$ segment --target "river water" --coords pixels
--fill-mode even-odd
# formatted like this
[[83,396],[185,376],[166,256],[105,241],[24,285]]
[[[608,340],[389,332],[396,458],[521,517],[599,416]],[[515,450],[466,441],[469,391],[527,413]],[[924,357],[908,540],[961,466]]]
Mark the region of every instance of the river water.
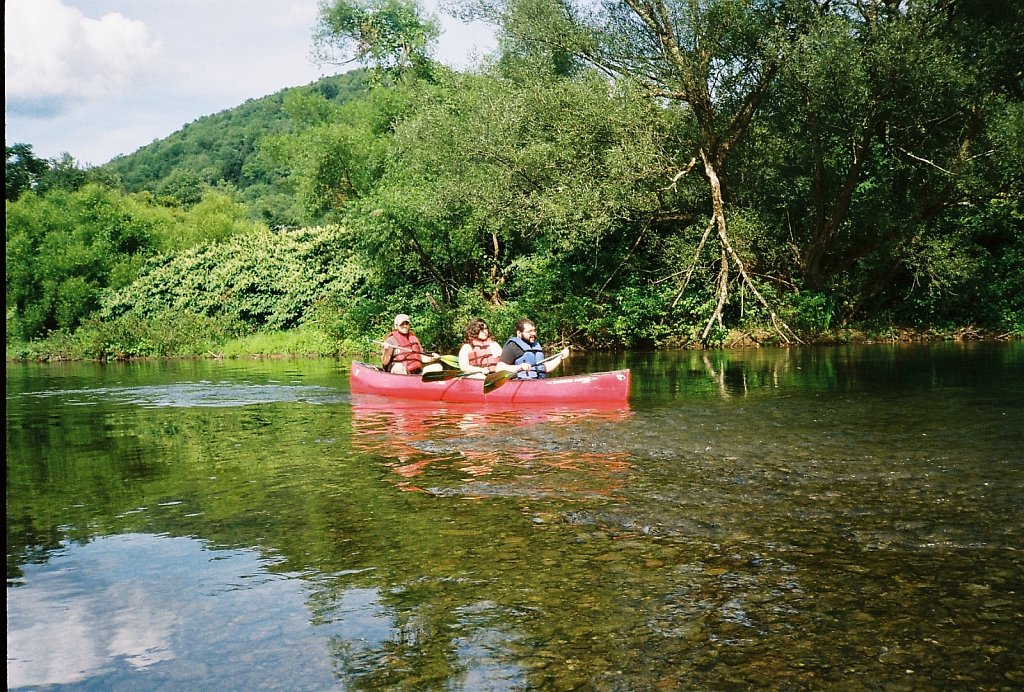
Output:
[[1022,689],[1024,681],[1024,343],[949,343],[574,356],[565,368],[573,372],[631,367],[634,382],[628,406],[504,409],[481,406],[423,407],[349,396],[346,361],[248,360],[6,366],[7,676],[9,689],[325,689],[568,690],[734,689]]

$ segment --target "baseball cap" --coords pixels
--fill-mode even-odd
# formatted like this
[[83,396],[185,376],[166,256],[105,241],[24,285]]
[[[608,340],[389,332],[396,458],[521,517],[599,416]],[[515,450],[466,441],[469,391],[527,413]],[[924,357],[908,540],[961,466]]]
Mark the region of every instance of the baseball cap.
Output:
[[396,328],[404,322],[411,322],[410,317],[405,314],[398,314],[394,319],[394,325]]

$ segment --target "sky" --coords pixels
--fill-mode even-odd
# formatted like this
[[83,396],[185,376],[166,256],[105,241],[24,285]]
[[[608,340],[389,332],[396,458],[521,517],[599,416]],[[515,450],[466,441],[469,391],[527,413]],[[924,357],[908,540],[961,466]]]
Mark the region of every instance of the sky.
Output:
[[[99,165],[169,135],[197,119],[291,87],[300,86],[346,70],[353,66],[318,65],[310,55],[320,0],[5,0],[5,144],[29,143],[36,157],[50,159],[68,153],[82,166]],[[437,17],[444,31],[434,52],[435,58],[457,69],[467,69],[495,46],[492,32],[484,25],[466,25],[444,14],[436,0],[420,0],[427,12]]]

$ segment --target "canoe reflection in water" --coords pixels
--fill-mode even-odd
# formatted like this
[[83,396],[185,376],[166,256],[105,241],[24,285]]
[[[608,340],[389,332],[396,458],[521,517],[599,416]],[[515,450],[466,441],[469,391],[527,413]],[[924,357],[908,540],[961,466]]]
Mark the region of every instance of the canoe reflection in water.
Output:
[[504,496],[557,497],[597,497],[610,495],[621,487],[629,469],[627,453],[616,450],[614,441],[622,436],[621,427],[633,415],[627,404],[597,404],[586,407],[521,406],[495,409],[472,404],[449,404],[401,402],[374,395],[352,395],[353,428],[352,445],[359,451],[384,458],[394,473],[393,481],[401,490],[425,492],[440,496],[473,497]]

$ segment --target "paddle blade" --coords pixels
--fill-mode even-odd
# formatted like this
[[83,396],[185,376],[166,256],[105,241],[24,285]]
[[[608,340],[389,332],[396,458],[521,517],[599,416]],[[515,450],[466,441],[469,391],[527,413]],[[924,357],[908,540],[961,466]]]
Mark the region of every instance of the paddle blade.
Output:
[[453,355],[443,355],[439,357],[438,361],[447,367],[455,370],[459,370],[459,364],[458,357]]
[[512,371],[501,371],[487,374],[484,380],[484,393],[486,394],[499,387],[510,379],[516,376],[516,372]]
[[421,374],[421,381],[426,382],[443,381],[467,376],[472,373],[463,372],[458,370],[442,370],[438,371],[432,371]]

